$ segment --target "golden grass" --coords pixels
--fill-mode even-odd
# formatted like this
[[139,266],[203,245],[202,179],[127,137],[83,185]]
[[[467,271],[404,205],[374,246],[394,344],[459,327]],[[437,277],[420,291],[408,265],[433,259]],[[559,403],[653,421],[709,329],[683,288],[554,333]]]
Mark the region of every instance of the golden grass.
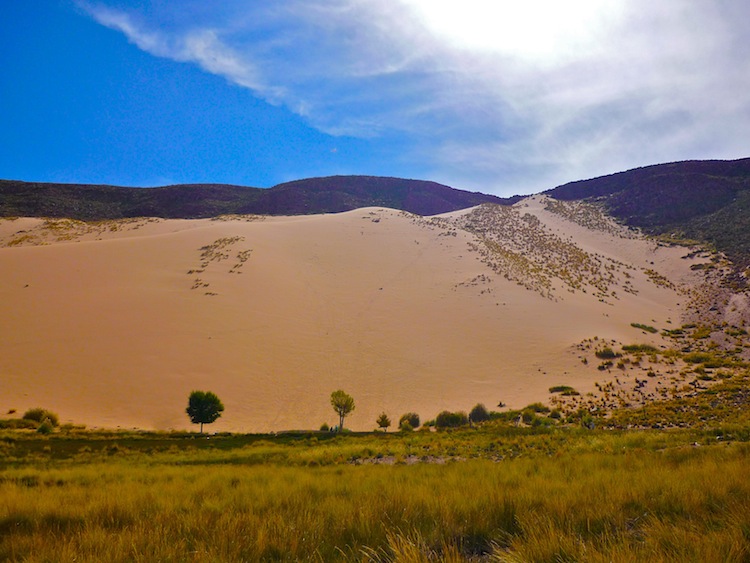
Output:
[[[113,447],[112,439],[91,437],[91,450],[56,459],[55,452],[65,439],[31,438],[43,446],[36,453],[20,456],[22,437],[4,453],[5,468],[0,475],[0,559],[12,561],[285,561],[746,561],[750,555],[750,482],[747,477],[750,446],[744,442],[690,446],[702,434],[693,432],[589,432],[573,430],[534,433],[496,430],[344,437],[326,440],[269,438],[226,449],[218,438],[214,447],[172,447],[148,454],[150,437],[135,438],[126,446]],[[436,454],[428,459],[445,463],[410,463],[416,453]],[[390,455],[394,464],[373,463]],[[354,466],[356,459],[370,462]]]

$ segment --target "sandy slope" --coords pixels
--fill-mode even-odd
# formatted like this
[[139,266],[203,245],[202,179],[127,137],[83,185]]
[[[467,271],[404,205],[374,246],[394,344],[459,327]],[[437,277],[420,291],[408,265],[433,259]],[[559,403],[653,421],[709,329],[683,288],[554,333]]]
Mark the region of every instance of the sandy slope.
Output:
[[[492,408],[501,400],[514,408],[549,397],[549,386],[566,383],[586,392],[603,375],[582,364],[572,346],[593,335],[626,342],[659,340],[631,328],[638,321],[660,327],[678,325],[687,297],[681,289],[693,284],[685,249],[664,248],[598,223],[593,230],[547,209],[543,197],[521,201],[514,209],[485,207],[436,219],[423,219],[393,210],[363,209],[341,214],[286,218],[230,218],[226,220],[144,220],[94,225],[26,219],[0,221],[0,373],[2,410],[43,406],[58,412],[62,419],[105,427],[189,428],[184,409],[191,389],[211,389],[223,399],[227,411],[211,430],[256,431],[309,428],[336,421],[327,397],[339,387],[353,395],[358,405],[348,424],[355,429],[372,429],[381,410],[396,418],[405,411],[417,411],[425,421],[444,409],[469,409],[479,401]],[[594,264],[609,278],[595,287],[596,272],[585,270],[583,284],[570,276]],[[669,288],[655,272],[675,283]]]

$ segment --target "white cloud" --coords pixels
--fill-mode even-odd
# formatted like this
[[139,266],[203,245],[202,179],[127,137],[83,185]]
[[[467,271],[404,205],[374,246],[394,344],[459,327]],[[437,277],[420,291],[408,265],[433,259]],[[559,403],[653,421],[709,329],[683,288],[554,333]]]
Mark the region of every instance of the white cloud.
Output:
[[747,43],[750,15],[740,0],[706,3],[677,0],[654,1],[530,0],[526,3],[431,0],[291,0],[268,3],[231,1],[213,4],[187,0],[172,8],[162,3],[150,10],[124,11],[99,4],[85,7],[98,22],[124,33],[137,47],[155,55],[197,65],[305,117],[315,127],[330,134],[374,138],[397,135],[411,139],[410,158],[433,171],[433,178],[462,187],[508,193],[545,189],[562,182],[656,162],[692,158],[733,158],[746,156],[746,132],[750,123],[750,47]]

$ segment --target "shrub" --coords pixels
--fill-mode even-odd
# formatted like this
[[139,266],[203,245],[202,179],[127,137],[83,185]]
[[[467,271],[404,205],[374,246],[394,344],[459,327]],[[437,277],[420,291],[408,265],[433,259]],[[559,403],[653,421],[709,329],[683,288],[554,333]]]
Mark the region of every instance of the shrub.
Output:
[[50,434],[53,430],[53,426],[49,420],[50,419],[46,419],[37,427],[37,432],[41,434]]
[[322,432],[328,432],[330,429],[328,424],[327,423],[323,423],[320,427],[319,431],[320,430]]
[[682,359],[687,363],[695,364],[700,363],[710,363],[715,360],[714,355],[704,352],[694,352],[686,354]]
[[484,422],[490,419],[490,415],[485,406],[480,403],[473,407],[469,414],[469,418],[470,422],[475,423],[479,423]]
[[631,326],[638,329],[651,333],[655,333],[659,330],[652,326],[639,323],[631,323]]
[[34,429],[38,427],[39,423],[35,421],[31,420],[19,419],[0,419],[0,429]]
[[409,425],[410,429],[417,429],[420,425],[420,418],[418,414],[413,412],[409,412],[402,415],[399,420],[399,428],[402,428],[405,424]]
[[647,344],[632,344],[630,345],[625,345],[622,347],[623,351],[631,353],[644,353],[649,354],[658,352],[657,348],[651,345]]
[[711,334],[711,328],[706,326],[698,326],[694,331],[690,337],[696,340],[707,339]]
[[550,408],[540,402],[536,402],[529,405],[524,410],[529,410],[535,413],[550,413]]
[[572,387],[567,385],[559,385],[548,388],[550,393],[560,393],[565,396],[578,395],[580,394]]
[[462,411],[455,412],[443,411],[438,414],[435,420],[435,425],[439,428],[448,428],[464,426],[468,424],[469,420],[467,414]]
[[53,426],[58,426],[59,422],[59,418],[57,414],[42,408],[33,408],[26,411],[23,416],[23,419],[37,422],[41,424],[47,421]]
[[595,351],[595,356],[600,359],[612,359],[621,356],[615,352],[612,348],[606,346]]

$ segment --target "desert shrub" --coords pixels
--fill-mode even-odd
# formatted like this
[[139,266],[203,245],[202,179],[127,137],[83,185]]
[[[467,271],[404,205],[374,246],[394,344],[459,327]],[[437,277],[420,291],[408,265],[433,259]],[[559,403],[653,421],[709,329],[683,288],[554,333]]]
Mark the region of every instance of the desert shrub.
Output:
[[659,332],[657,331],[659,330],[652,326],[639,323],[631,323],[632,328],[633,327],[650,333],[654,333]]
[[41,434],[48,434],[52,433],[54,428],[49,419],[45,419],[38,427],[36,431]]
[[532,424],[538,418],[534,411],[528,408],[527,408],[522,411],[521,416],[522,421],[526,424]]
[[715,362],[716,358],[712,354],[704,352],[692,352],[683,356],[683,360],[687,363],[695,364],[700,363],[706,364]]
[[453,412],[447,411],[443,411],[438,414],[435,420],[435,426],[439,428],[450,428],[468,425],[469,421],[467,414],[462,411]]
[[320,430],[322,432],[328,432],[330,429],[328,424],[327,423],[323,423],[320,427],[319,431]]
[[20,419],[2,419],[0,422],[0,429],[34,429],[38,427],[38,422],[32,420]]
[[484,422],[490,419],[489,413],[484,405],[480,403],[473,407],[469,414],[469,418],[470,422],[475,423],[479,423]]
[[711,334],[711,328],[704,326],[698,326],[694,331],[690,337],[696,340],[707,339]]
[[745,329],[733,327],[732,327],[725,329],[725,333],[730,336],[734,336],[735,337],[747,335],[747,331]]
[[25,412],[22,418],[40,423],[47,421],[53,426],[58,426],[59,422],[59,418],[57,414],[42,408],[32,408]]
[[553,386],[549,388],[549,392],[552,393],[563,393],[567,391],[571,391],[575,389],[570,386],[564,385],[556,385],[558,386]]
[[402,428],[405,424],[409,425],[410,429],[417,429],[420,425],[420,418],[418,414],[413,412],[409,412],[402,415],[399,420],[399,428]]
[[611,347],[606,346],[595,351],[595,356],[600,359],[613,359],[621,356],[615,352]]
[[647,344],[632,344],[630,345],[625,345],[622,347],[623,351],[630,353],[644,353],[649,354],[658,352],[657,348],[651,345]]
[[525,409],[529,410],[535,413],[550,413],[550,408],[540,402],[536,402],[528,405]]

